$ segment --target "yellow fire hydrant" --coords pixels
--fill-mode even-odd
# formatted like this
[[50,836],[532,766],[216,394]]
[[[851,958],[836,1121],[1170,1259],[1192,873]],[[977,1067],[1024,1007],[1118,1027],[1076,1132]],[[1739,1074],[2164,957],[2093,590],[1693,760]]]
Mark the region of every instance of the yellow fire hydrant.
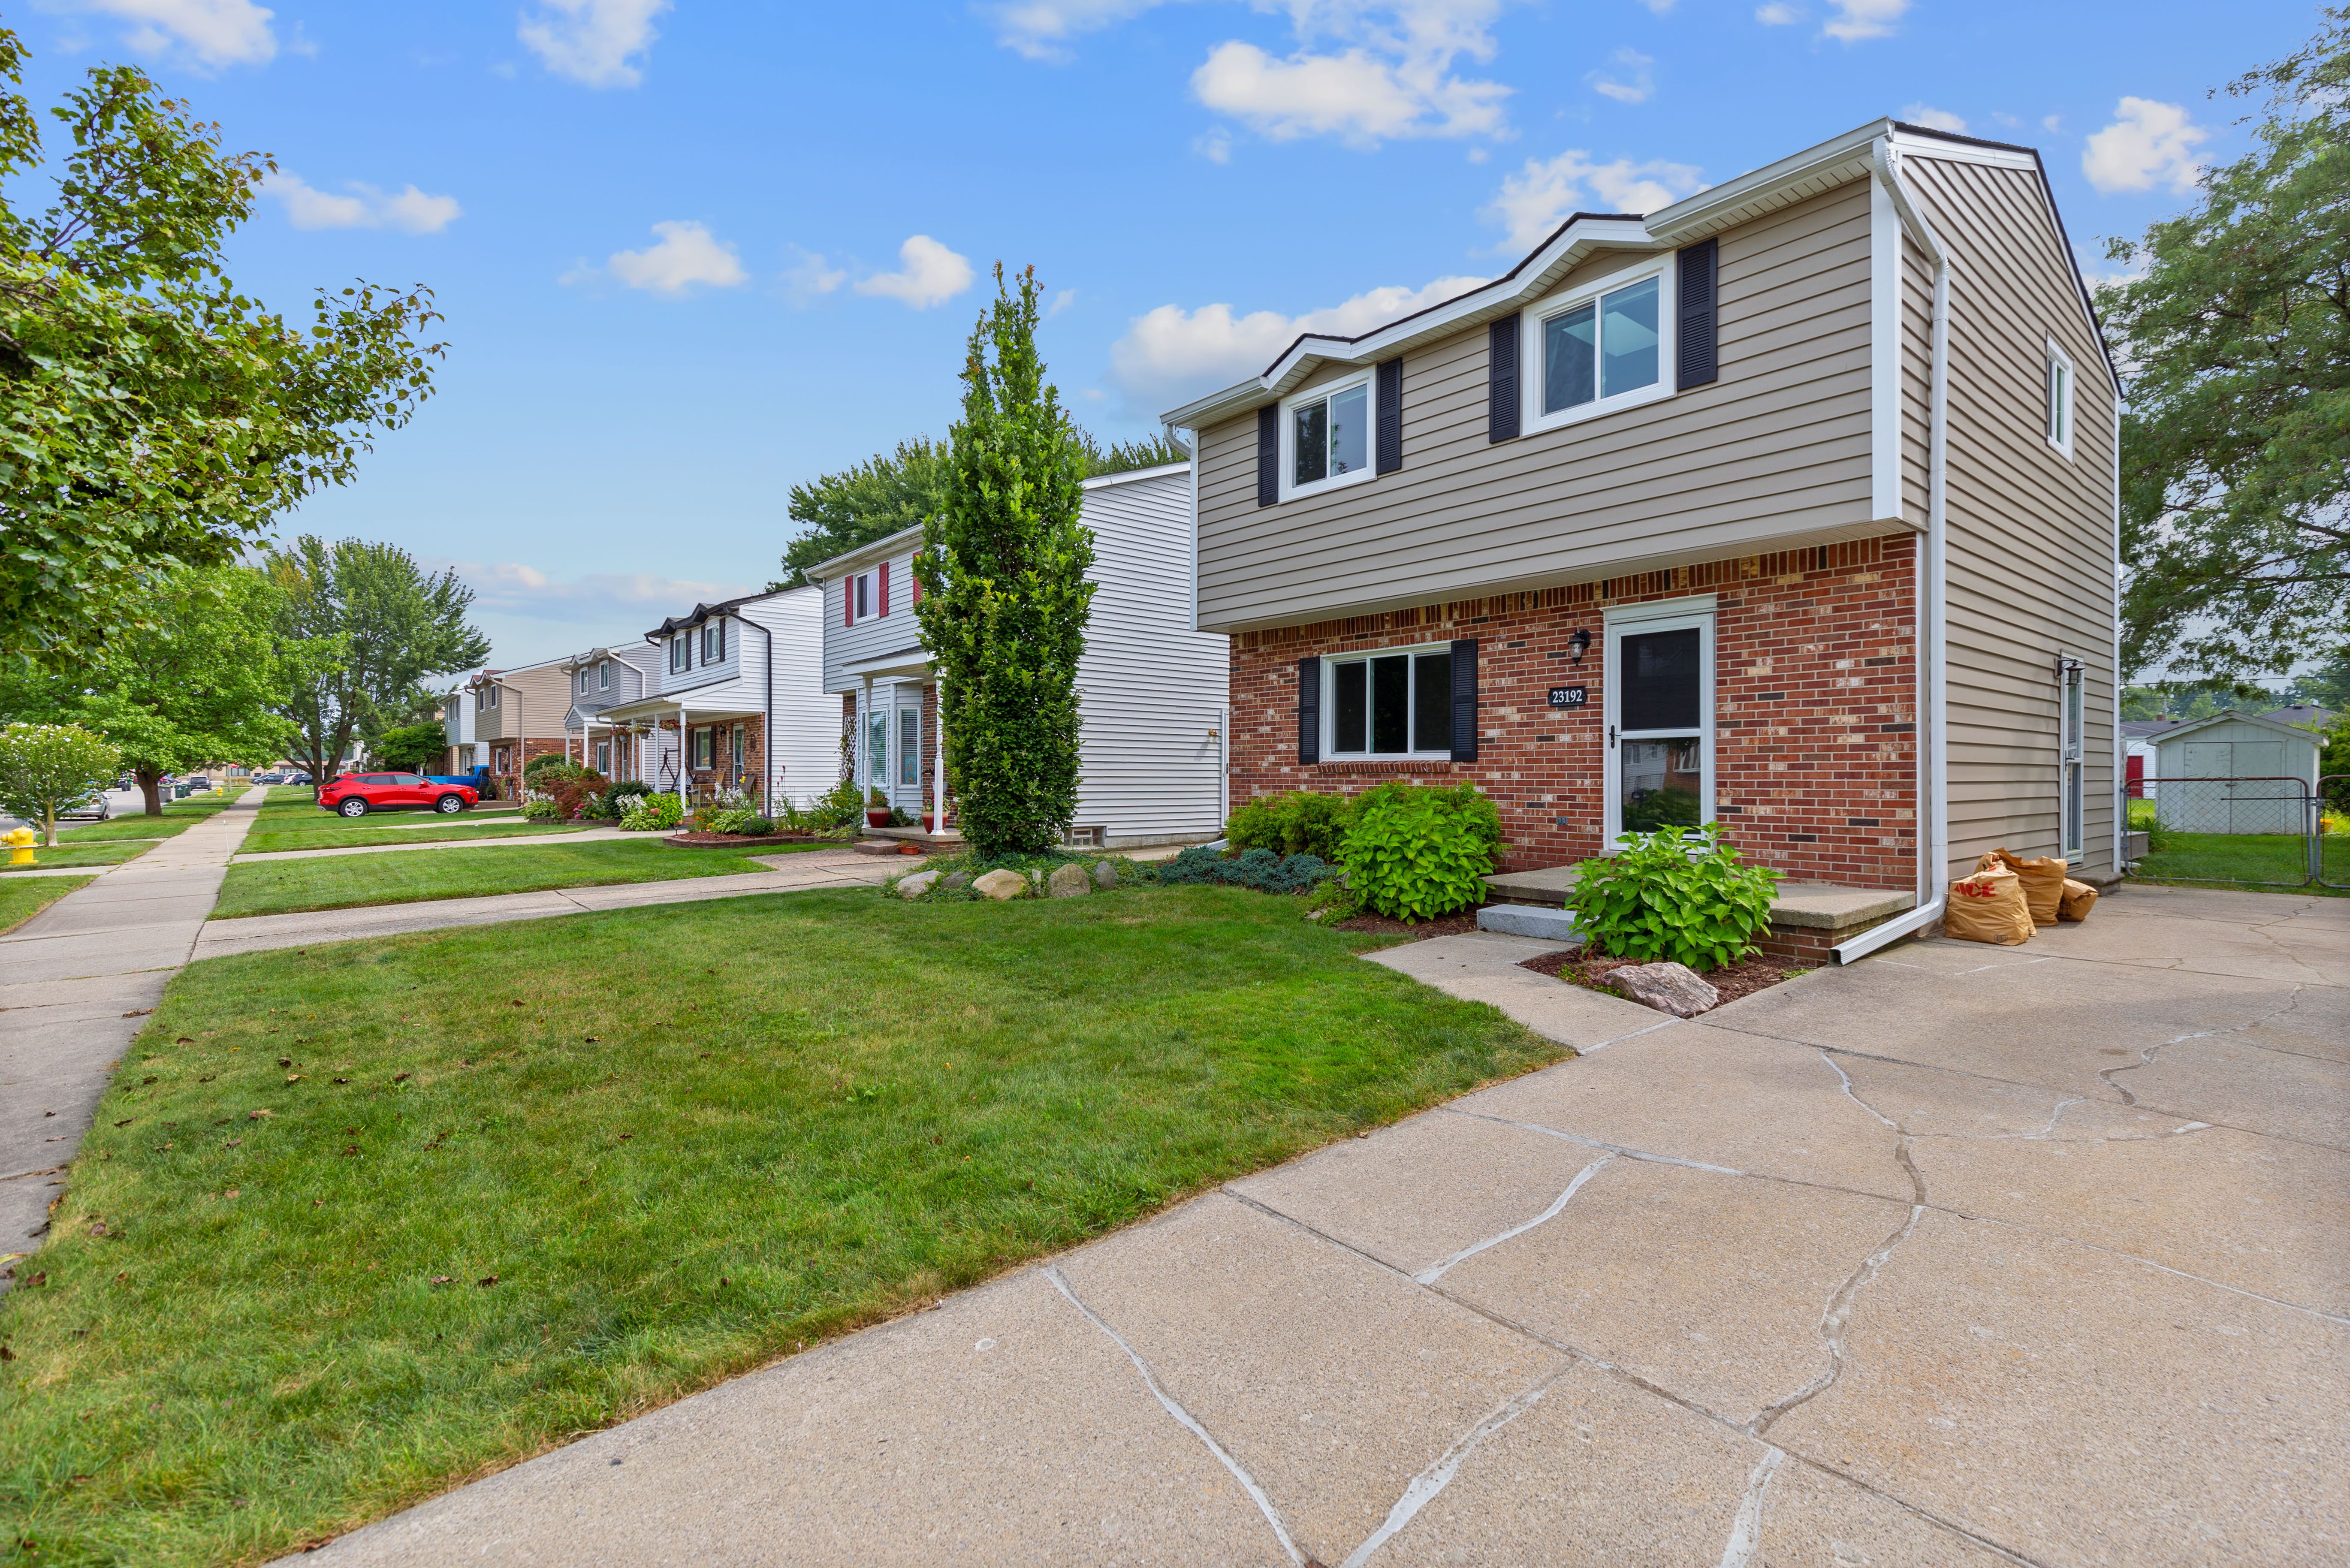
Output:
[[7,846],[11,852],[9,864],[12,867],[36,865],[34,849],[37,836],[30,827],[19,827],[0,836],[0,843]]

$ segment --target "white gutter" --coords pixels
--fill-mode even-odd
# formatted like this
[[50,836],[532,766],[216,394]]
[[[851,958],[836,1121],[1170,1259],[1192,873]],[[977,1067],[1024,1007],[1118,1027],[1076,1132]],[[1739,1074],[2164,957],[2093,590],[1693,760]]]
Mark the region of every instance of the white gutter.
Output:
[[1894,941],[1938,924],[1945,912],[1945,898],[1939,897],[1927,905],[1870,929],[1830,950],[1831,958],[1838,965],[1848,963]]
[[2122,636],[2122,568],[2119,535],[2119,449],[2120,398],[2115,397],[2110,420],[2111,431],[2115,616],[2111,670],[2113,700],[2113,752],[2112,793],[2114,870],[2117,878],[2126,869],[2125,855],[2127,830],[2126,742],[2121,728],[2122,686],[2118,648]]

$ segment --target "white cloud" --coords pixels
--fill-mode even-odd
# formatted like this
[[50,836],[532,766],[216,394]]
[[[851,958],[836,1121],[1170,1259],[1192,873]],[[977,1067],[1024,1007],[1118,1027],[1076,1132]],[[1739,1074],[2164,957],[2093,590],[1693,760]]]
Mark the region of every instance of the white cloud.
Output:
[[1617,50],[1611,57],[1617,75],[1629,79],[1621,80],[1596,70],[1587,77],[1597,92],[1617,101],[1628,104],[1640,104],[1652,96],[1655,90],[1651,69],[1655,59],[1627,47]]
[[695,604],[719,602],[749,591],[748,586],[673,578],[648,573],[595,574],[563,579],[528,564],[515,562],[428,561],[431,570],[452,569],[475,593],[474,608],[484,613],[551,620],[608,623],[581,632],[575,651],[600,642],[614,646],[633,645],[646,628],[646,618],[683,613]]
[[615,252],[600,268],[582,264],[560,278],[565,284],[577,284],[609,276],[629,287],[674,296],[682,295],[697,286],[729,287],[742,285],[748,277],[733,247],[718,241],[702,223],[672,220],[654,223],[651,227],[658,242],[643,250]]
[[1772,3],[1758,5],[1754,15],[1757,22],[1765,26],[1791,26],[1801,22],[1806,14],[1799,7],[1772,0]]
[[1677,0],[1642,0],[1643,5],[1653,13],[1660,16],[1669,14],[1673,9]]
[[1336,306],[1292,317],[1267,309],[1237,316],[1228,304],[1212,304],[1189,311],[1170,303],[1131,320],[1126,333],[1111,347],[1111,375],[1136,417],[1153,420],[1165,409],[1262,371],[1302,333],[1315,331],[1353,337],[1411,313],[1451,299],[1488,280],[1476,276],[1448,276],[1416,289],[1389,286],[1360,294]]
[[1702,189],[1699,168],[1660,161],[1636,163],[1627,157],[1604,164],[1594,162],[1587,152],[1573,149],[1547,161],[1529,160],[1521,171],[1508,176],[1483,214],[1506,228],[1503,249],[1524,252],[1542,241],[1574,210],[1648,213]]
[[2194,150],[2210,138],[2209,130],[2194,125],[2183,106],[2128,96],[2119,99],[2116,121],[2087,138],[2083,155],[2083,171],[2094,187],[2104,193],[2149,190],[2160,183],[2183,195],[2193,190],[2204,166]]
[[641,67],[631,58],[649,49],[655,36],[653,20],[668,9],[671,0],[541,0],[543,10],[519,20],[517,36],[552,72],[592,87],[636,86],[641,79]]
[[1045,318],[1050,319],[1075,305],[1078,292],[1074,288],[1065,288],[1058,292],[1044,313]]
[[413,234],[436,234],[462,214],[462,207],[452,196],[427,194],[411,183],[400,192],[390,193],[359,182],[346,182],[347,195],[319,191],[295,174],[281,171],[264,178],[262,191],[284,202],[289,222],[297,229],[388,228]]
[[916,234],[900,245],[901,271],[868,276],[852,286],[859,295],[897,298],[918,311],[941,303],[970,288],[975,275],[968,259],[930,236]]
[[269,24],[275,13],[245,0],[82,0],[87,9],[135,24],[125,38],[131,47],[151,55],[182,52],[202,66],[213,67],[235,64],[263,65],[275,57],[278,45]]
[[1193,141],[1194,150],[1211,161],[1220,164],[1230,164],[1232,141],[1228,133],[1218,127]]
[[1901,119],[1906,122],[1928,129],[1963,134],[1968,129],[1968,121],[1959,115],[1918,102],[1914,102],[1902,109]]
[[999,42],[1031,58],[1062,62],[1072,57],[1069,43],[1080,34],[1102,29],[1153,8],[1161,0],[1013,0],[992,8],[999,28]]
[[1897,31],[1895,24],[1906,14],[1911,0],[1828,0],[1836,14],[1824,26],[1823,35],[1847,43],[1889,36]]
[[791,254],[796,258],[783,275],[786,292],[795,304],[805,305],[813,299],[837,291],[847,278],[847,269],[829,266],[824,254],[791,248]]
[[1449,74],[1433,57],[1393,61],[1357,47],[1334,55],[1300,52],[1280,60],[1246,42],[1230,41],[1216,47],[1191,78],[1194,92],[1205,106],[1241,120],[1274,140],[1334,134],[1352,145],[1369,146],[1388,138],[1492,134],[1503,128],[1503,102],[1512,89],[1494,82],[1464,79]]

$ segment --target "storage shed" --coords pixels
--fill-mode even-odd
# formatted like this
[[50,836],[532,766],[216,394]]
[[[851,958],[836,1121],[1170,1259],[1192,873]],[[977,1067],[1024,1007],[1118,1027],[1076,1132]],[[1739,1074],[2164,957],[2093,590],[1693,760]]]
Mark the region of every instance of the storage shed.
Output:
[[2309,731],[2249,713],[2231,711],[2178,726],[2158,736],[2144,793],[2157,800],[2161,825],[2177,831],[2230,834],[2305,833],[2304,803],[2316,793],[2321,738]]

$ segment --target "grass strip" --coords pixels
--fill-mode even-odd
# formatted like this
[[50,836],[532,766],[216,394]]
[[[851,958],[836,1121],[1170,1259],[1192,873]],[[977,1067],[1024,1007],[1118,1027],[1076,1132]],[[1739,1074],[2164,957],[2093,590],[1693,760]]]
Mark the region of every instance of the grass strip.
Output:
[[[68,843],[62,841],[55,847],[35,847],[37,865],[44,867],[116,865],[136,857],[156,846],[154,840],[123,839]],[[0,859],[0,875],[11,869]]]
[[742,851],[678,848],[654,841],[609,841],[525,848],[484,848],[458,853],[391,854],[323,857],[308,861],[231,864],[212,918],[218,919],[502,894],[582,886],[619,884],[765,871]]
[[295,827],[265,827],[258,822],[240,847],[240,854],[390,845],[484,840],[523,836],[540,836],[582,832],[593,824],[528,824],[516,821],[471,821],[462,816],[444,819],[432,826],[376,826],[372,828],[317,828],[307,824]]
[[257,1561],[1147,1214],[1183,1196],[1565,1054],[1486,1006],[1456,1001],[1353,955],[1381,941],[1305,925],[1295,902],[1228,888],[1126,888],[1077,899],[909,905],[853,888],[482,927],[204,961],[177,977],[103,1102],[47,1242],[0,1306],[0,1511],[38,1562],[183,1564]]
[[68,893],[95,880],[92,877],[21,877],[0,884],[0,935],[13,930]]
[[172,837],[226,808],[228,801],[215,795],[167,803],[161,816],[151,816],[138,811],[100,823],[58,829],[59,843],[109,841],[119,839],[159,839]]

